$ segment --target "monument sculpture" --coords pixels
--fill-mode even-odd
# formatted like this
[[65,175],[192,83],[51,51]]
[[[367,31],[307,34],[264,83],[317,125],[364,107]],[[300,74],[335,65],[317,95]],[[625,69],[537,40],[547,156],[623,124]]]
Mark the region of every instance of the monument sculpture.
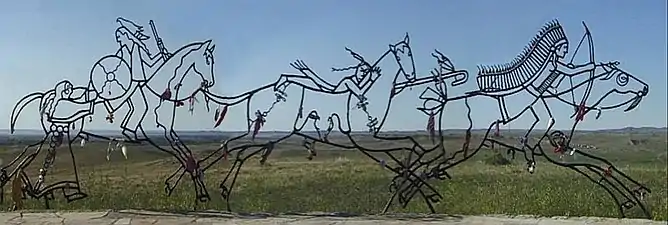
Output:
[[[125,149],[125,143],[149,144],[173,156],[181,164],[165,182],[165,190],[169,195],[186,174],[195,185],[196,203],[211,200],[202,178],[208,169],[223,158],[230,157],[233,165],[220,182],[220,193],[227,203],[228,211],[232,190],[242,166],[252,156],[260,154],[260,163],[264,163],[276,145],[291,137],[303,138],[308,158],[316,157],[317,151],[312,147],[317,143],[347,149],[356,149],[395,174],[389,185],[393,194],[384,208],[385,213],[393,203],[404,207],[418,195],[434,214],[433,204],[444,199],[431,182],[453,178],[449,169],[471,158],[483,148],[501,146],[524,155],[527,172],[534,173],[537,166],[536,155],[547,162],[570,169],[597,184],[611,196],[618,206],[622,217],[626,210],[638,206],[649,217],[642,199],[650,190],[615,167],[609,161],[572,147],[571,140],[579,123],[594,111],[597,119],[603,112],[625,107],[624,111],[633,110],[648,93],[648,84],[619,68],[619,62],[601,63],[595,61],[592,36],[584,22],[585,35],[578,42],[570,60],[566,60],[571,43],[557,20],[547,23],[516,58],[507,64],[479,67],[475,81],[478,87],[461,95],[448,94],[448,89],[467,83],[469,74],[466,70],[456,69],[452,61],[437,49],[432,54],[438,66],[428,75],[417,75],[408,33],[398,42],[391,44],[383,54],[371,61],[349,48],[345,49],[358,63],[344,68],[332,68],[332,72],[347,73],[337,83],[331,83],[321,77],[302,60],[297,60],[290,65],[300,73],[280,75],[271,83],[234,96],[222,96],[210,90],[215,85],[214,64],[214,45],[212,40],[196,41],[170,52],[159,37],[153,21],[148,22],[153,32],[145,34],[144,27],[124,18],[117,18],[119,25],[115,32],[118,50],[96,62],[91,70],[88,82],[80,86],[64,79],[49,90],[31,93],[18,101],[11,114],[11,131],[15,131],[17,119],[27,105],[38,102],[44,139],[26,147],[20,155],[0,169],[0,186],[4,187],[14,177],[23,181],[26,196],[45,200],[46,205],[59,190],[69,202],[89,196],[82,189],[76,164],[73,163],[72,179],[48,182],[47,173],[52,167],[58,146],[66,146],[72,155],[72,144],[92,138],[107,140],[113,146]],[[181,141],[174,125],[176,111],[187,110],[192,114],[200,98],[204,101],[208,112],[212,103],[217,106],[214,111],[215,126],[219,126],[231,107],[243,107],[247,116],[245,133],[228,139],[218,150],[198,160],[187,145]],[[427,118],[427,129],[433,146],[426,146],[410,136],[387,136],[382,131],[394,100],[408,89],[417,89],[423,92],[416,100],[424,106],[417,108]],[[256,138],[274,107],[287,101],[300,101],[290,133],[266,142]],[[444,108],[448,103],[460,101],[466,105],[469,127],[459,148],[447,149],[443,139]],[[478,142],[473,137],[470,99],[489,98],[498,102],[499,115],[497,120],[483,123],[488,129]],[[519,146],[504,142],[492,130],[527,115],[536,119],[522,137]],[[97,134],[86,129],[94,114],[104,113],[108,122],[118,126],[124,137],[120,139]],[[340,97],[346,101],[332,103],[344,109],[345,114],[329,111],[317,105],[306,105],[304,99],[314,94],[323,94]],[[353,134],[352,124],[364,123],[372,137],[379,142],[393,143],[402,141],[411,144],[383,148],[368,146],[361,141],[361,136]],[[571,121],[554,121],[547,99],[555,100],[574,109]],[[37,178],[30,178],[24,169],[33,162],[43,146],[47,153]],[[251,108],[257,93],[270,92],[277,98],[265,108]],[[568,163],[554,157],[562,154],[577,154],[599,163]],[[168,147],[161,146],[146,134],[148,129],[159,129],[169,143]],[[572,61],[584,45],[589,46],[589,62],[577,64]],[[527,105],[507,104],[519,94],[531,95],[533,100]],[[385,94],[387,101],[369,101],[368,92]],[[565,131],[552,129],[555,123],[572,123],[572,129]],[[151,54],[147,45],[150,39],[154,39],[160,52]],[[609,89],[601,96],[591,95],[594,85]],[[625,101],[608,104],[602,102],[612,96],[623,97]],[[546,130],[537,131],[535,127],[541,120],[549,122]],[[287,89],[301,90],[301,96],[287,97]],[[155,78],[158,73],[171,75],[166,83]],[[536,109],[547,110],[550,118],[539,118]],[[340,141],[329,138],[333,131],[346,136]],[[362,121],[352,118],[350,113],[362,113],[366,117]],[[235,145],[231,142],[248,137],[252,142]],[[79,109],[75,112],[60,110],[64,105]],[[115,115],[121,109],[127,110],[126,115]],[[543,143],[553,146],[552,154]],[[156,120],[145,119],[148,114]],[[101,105],[104,112],[96,112]],[[378,158],[379,153],[388,158]]]

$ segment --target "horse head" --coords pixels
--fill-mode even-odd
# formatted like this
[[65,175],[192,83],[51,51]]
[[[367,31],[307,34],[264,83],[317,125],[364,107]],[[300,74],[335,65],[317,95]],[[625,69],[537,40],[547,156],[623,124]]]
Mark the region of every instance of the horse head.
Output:
[[602,110],[610,110],[625,106],[625,112],[632,110],[638,106],[642,99],[648,95],[649,87],[647,83],[636,77],[617,67],[618,63],[602,64],[601,67],[605,72],[597,77],[599,83],[607,83],[613,88],[608,90],[598,99],[594,102],[593,107]]
[[[193,68],[195,72],[202,78],[202,88],[207,90],[215,85],[214,62],[214,56],[215,44],[212,44],[212,40],[208,40],[203,43],[198,56],[203,57],[202,61],[207,65],[202,69],[199,69],[197,62]],[[205,71],[205,74],[201,73]]]
[[410,38],[407,32],[404,39],[394,44],[390,44],[390,48],[389,52],[393,55],[397,63],[399,68],[395,78],[395,82],[397,82],[401,74],[406,81],[411,82],[416,79],[415,65],[411,47],[410,46]]
[[[584,110],[584,112],[592,111],[598,111],[597,119],[602,111],[609,110],[613,110],[625,106],[625,112],[632,110],[637,107],[643,98],[648,95],[649,89],[648,84],[623,70],[617,67],[618,62],[612,62],[614,63],[600,64],[595,67],[602,68],[604,72],[596,74],[593,71],[591,76],[579,76],[587,79],[574,83],[571,82],[571,87],[566,90],[560,91],[553,96],[563,102],[572,106],[576,109],[571,117]],[[580,104],[576,103],[575,96],[576,95],[572,94],[573,102],[562,96],[570,92],[574,93],[580,89],[584,89]],[[599,98],[591,98],[592,95]]]

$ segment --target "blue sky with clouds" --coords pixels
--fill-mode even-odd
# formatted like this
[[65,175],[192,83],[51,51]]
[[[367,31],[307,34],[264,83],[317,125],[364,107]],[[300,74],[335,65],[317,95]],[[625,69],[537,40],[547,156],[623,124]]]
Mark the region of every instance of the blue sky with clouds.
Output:
[[[330,72],[330,68],[352,65],[356,62],[343,50],[347,45],[371,61],[387,50],[389,44],[401,40],[406,32],[410,33],[418,76],[424,76],[436,65],[430,55],[435,47],[449,57],[457,68],[470,71],[469,81],[458,93],[475,89],[476,65],[504,63],[515,57],[546,22],[557,18],[566,31],[571,43],[570,55],[584,32],[581,21],[586,22],[594,38],[596,58],[599,62],[620,61],[623,69],[651,84],[650,94],[636,110],[626,113],[620,110],[604,112],[598,121],[590,115],[580,127],[584,129],[614,128],[630,126],[666,126],[666,1],[578,1],[574,0],[544,1],[515,0],[509,1],[476,0],[464,1],[403,1],[399,0],[337,1],[286,0],[282,1],[255,0],[239,1],[125,1],[97,1],[75,0],[49,1],[5,1],[0,8],[0,96],[0,127],[8,129],[11,109],[18,99],[29,92],[48,89],[61,79],[69,79],[76,85],[85,85],[92,66],[101,56],[114,53],[118,47],[115,41],[116,18],[121,16],[142,24],[150,32],[148,21],[154,19],[165,45],[172,50],[190,42],[211,39],[216,43],[216,92],[225,95],[237,94],[276,80],[281,73],[295,73],[288,63],[300,58],[326,79],[336,83],[342,74]],[[387,130],[407,130],[424,129],[427,119],[415,109],[420,103],[415,99],[421,89],[414,89],[397,99],[385,125]],[[267,118],[266,130],[287,130],[291,128],[295,113],[294,103],[299,101],[299,92],[293,88],[288,92],[288,103],[280,106]],[[213,116],[200,105],[193,116],[187,113],[178,113],[178,129],[212,129]],[[499,115],[497,106],[490,101],[474,104],[476,127],[484,127]],[[463,106],[453,103],[448,109],[443,123],[446,128],[462,128],[467,126]],[[244,125],[242,108],[231,109],[220,130],[242,130]],[[572,109],[551,101],[557,118],[557,128],[571,127],[570,116]],[[311,107],[326,111],[336,107],[345,107],[345,103],[310,95]],[[18,120],[17,128],[39,128],[36,106]],[[265,108],[273,101],[273,94],[259,95],[253,106]],[[106,124],[102,115],[89,125],[95,129],[113,129],[114,125]],[[522,119],[508,126],[514,128],[528,127],[530,120]],[[575,59],[579,62],[586,62],[589,53],[583,51]],[[364,129],[364,121],[359,121],[353,128]],[[152,39],[146,43],[155,49]],[[510,103],[510,107],[523,107]]]

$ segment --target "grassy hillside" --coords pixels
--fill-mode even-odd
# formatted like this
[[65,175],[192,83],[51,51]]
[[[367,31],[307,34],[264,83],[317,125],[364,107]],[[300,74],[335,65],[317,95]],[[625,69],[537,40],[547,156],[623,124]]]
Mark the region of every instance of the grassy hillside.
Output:
[[[330,211],[360,213],[379,213],[389,197],[388,186],[392,174],[357,151],[331,149],[324,146],[320,147],[318,156],[312,161],[305,160],[306,151],[301,149],[297,139],[278,146],[268,161],[268,165],[260,166],[257,159],[251,159],[245,164],[232,194],[231,206],[234,211],[259,212],[289,212]],[[434,183],[444,196],[444,201],[436,205],[437,212],[448,214],[528,214],[548,216],[562,215],[618,217],[617,210],[612,200],[605,191],[571,170],[550,165],[547,161],[540,160],[535,174],[525,173],[525,163],[520,154],[508,164],[497,162],[506,159],[505,150],[486,149],[471,160],[450,170],[453,179]],[[91,197],[67,204],[59,192],[51,204],[53,209],[74,210],[90,210],[135,208],[165,210],[190,210],[193,206],[194,193],[189,179],[182,183],[171,198],[164,194],[164,179],[178,166],[168,155],[154,150],[147,146],[129,146],[129,159],[125,159],[116,151],[108,162],[105,157],[106,143],[92,143],[84,147],[74,146],[76,159],[85,192]],[[622,133],[607,134],[591,133],[577,136],[578,144],[595,146],[595,149],[584,150],[610,160],[623,171],[650,187],[653,191],[647,201],[655,220],[668,220],[667,155],[666,132],[630,135]],[[206,173],[206,182],[213,201],[198,205],[199,209],[225,210],[225,205],[218,194],[218,185],[231,165],[230,161],[223,161]],[[55,166],[48,177],[47,182],[72,176],[72,161],[65,148],[59,150]],[[23,147],[18,145],[0,147],[0,157],[6,165]],[[429,212],[417,197],[406,209],[392,208],[392,212]],[[218,143],[198,143],[193,147],[200,156],[218,147]],[[35,174],[41,166],[44,156],[41,152],[27,172]],[[35,200],[27,200],[28,209],[44,209],[44,204]],[[9,185],[6,185],[3,209],[9,208]],[[446,141],[454,147],[461,137],[451,134]],[[572,161],[583,160],[577,156],[563,158]],[[632,216],[641,216],[640,212],[632,211]],[[425,142],[427,137],[419,137]]]

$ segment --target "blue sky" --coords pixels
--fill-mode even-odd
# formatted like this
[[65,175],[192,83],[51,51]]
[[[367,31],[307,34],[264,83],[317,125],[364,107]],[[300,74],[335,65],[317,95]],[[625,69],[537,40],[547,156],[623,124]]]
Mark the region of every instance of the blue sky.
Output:
[[[343,67],[356,63],[344,50],[345,46],[352,48],[369,60],[373,60],[387,49],[388,44],[401,40],[406,32],[410,33],[418,76],[425,75],[436,65],[430,54],[436,47],[451,59],[457,68],[469,70],[469,83],[455,92],[461,93],[475,89],[476,65],[508,62],[517,55],[544,24],[553,19],[559,19],[572,44],[568,59],[583,34],[581,21],[585,21],[592,32],[596,49],[596,60],[600,62],[620,61],[623,69],[651,84],[650,94],[636,110],[626,113],[621,110],[606,112],[596,121],[591,115],[579,127],[583,129],[616,128],[630,126],[666,126],[666,1],[578,1],[574,0],[544,1],[517,0],[509,1],[476,0],[464,1],[403,1],[399,0],[337,1],[313,1],[301,0],[267,1],[256,0],[244,1],[88,1],[82,0],[40,1],[26,0],[3,2],[0,8],[0,74],[2,86],[0,90],[0,127],[8,129],[11,109],[19,98],[30,92],[49,89],[61,79],[69,79],[76,85],[86,84],[91,66],[102,56],[114,53],[118,47],[114,39],[117,17],[121,16],[144,25],[150,35],[149,20],[154,20],[165,45],[172,50],[190,42],[211,39],[216,43],[216,92],[225,95],[237,94],[276,80],[281,73],[295,73],[288,64],[299,57],[326,79],[336,83],[343,75],[329,71],[332,66]],[[386,130],[409,130],[424,129],[427,119],[414,108],[420,104],[415,98],[420,91],[414,90],[396,101],[392,113],[385,125]],[[186,112],[178,114],[178,129],[212,129],[213,114],[198,106],[193,117]],[[269,116],[265,130],[289,130],[296,110],[285,105],[279,107]],[[484,127],[500,114],[494,103],[481,103],[474,106],[476,127]],[[443,123],[446,128],[461,128],[467,126],[462,105],[452,104],[448,109]],[[558,129],[572,126],[571,109],[553,101]],[[242,109],[234,109],[218,130],[243,130]],[[17,128],[38,128],[36,107],[19,119]],[[314,107],[326,111],[339,104],[312,96],[311,101],[317,103]],[[95,129],[113,129],[100,114],[89,126]],[[258,96],[258,107],[267,107],[273,99],[271,94]],[[299,91],[290,89],[287,102],[298,102]],[[523,128],[530,124],[529,120],[519,120],[508,128]],[[582,63],[587,59],[587,51],[575,58]],[[364,129],[363,121],[353,126],[357,129]],[[147,45],[155,49],[154,40],[148,40]]]

